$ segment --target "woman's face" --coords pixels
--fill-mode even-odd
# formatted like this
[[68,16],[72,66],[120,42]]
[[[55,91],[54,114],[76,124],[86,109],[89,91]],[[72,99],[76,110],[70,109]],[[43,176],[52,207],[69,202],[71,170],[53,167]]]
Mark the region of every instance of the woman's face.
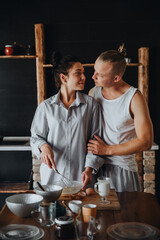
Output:
[[79,62],[75,62],[77,63],[74,63],[70,69],[69,68],[68,75],[66,77],[66,84],[68,88],[68,89],[73,90],[83,90],[84,88],[86,78],[84,74],[84,69],[81,63]]

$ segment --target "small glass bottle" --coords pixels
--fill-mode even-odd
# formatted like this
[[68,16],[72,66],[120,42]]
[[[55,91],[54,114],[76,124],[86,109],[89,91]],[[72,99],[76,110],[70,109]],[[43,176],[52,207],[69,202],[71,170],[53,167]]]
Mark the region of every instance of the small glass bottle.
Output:
[[72,217],[68,216],[62,216],[55,219],[55,228],[56,236],[61,239],[70,239],[74,238],[75,232],[74,225],[73,221],[74,222]]
[[40,211],[39,216],[39,221],[42,226],[49,227],[54,225],[55,221],[54,222],[55,212],[55,207],[53,203],[50,203],[50,205],[42,204],[40,204],[39,211]]

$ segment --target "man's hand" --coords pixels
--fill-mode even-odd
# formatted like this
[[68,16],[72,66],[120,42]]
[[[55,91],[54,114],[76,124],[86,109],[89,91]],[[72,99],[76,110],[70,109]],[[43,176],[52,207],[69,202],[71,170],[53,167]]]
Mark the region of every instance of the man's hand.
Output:
[[55,170],[56,168],[56,166],[54,160],[54,154],[52,148],[47,144],[43,144],[40,149],[41,151],[41,158],[42,162],[44,162],[48,167],[52,169],[52,166]]
[[88,152],[89,153],[90,153],[98,155],[108,155],[107,152],[107,147],[108,145],[99,137],[95,135],[93,136],[97,139],[95,140],[91,140],[90,138],[88,145],[87,144]]
[[87,185],[91,183],[92,181],[92,170],[94,170],[90,167],[86,167],[85,171],[83,171],[81,177],[83,184],[83,189],[82,187],[83,191],[86,186]]

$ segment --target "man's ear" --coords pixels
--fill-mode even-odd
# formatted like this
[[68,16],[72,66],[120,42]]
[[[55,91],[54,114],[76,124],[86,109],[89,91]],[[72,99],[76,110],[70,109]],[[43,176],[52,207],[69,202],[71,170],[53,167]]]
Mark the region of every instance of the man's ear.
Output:
[[66,83],[67,82],[66,77],[63,73],[60,73],[60,79],[62,83]]
[[121,80],[121,76],[119,75],[115,75],[114,80],[114,82],[119,82]]

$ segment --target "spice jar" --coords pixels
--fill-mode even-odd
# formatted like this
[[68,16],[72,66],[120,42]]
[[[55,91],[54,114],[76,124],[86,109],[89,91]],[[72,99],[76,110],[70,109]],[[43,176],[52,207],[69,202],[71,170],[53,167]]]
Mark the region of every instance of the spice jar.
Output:
[[56,236],[61,239],[70,239],[74,238],[74,229],[73,218],[69,216],[62,216],[55,219],[55,228]]
[[13,45],[5,45],[5,54],[8,55],[13,55],[14,49]]

